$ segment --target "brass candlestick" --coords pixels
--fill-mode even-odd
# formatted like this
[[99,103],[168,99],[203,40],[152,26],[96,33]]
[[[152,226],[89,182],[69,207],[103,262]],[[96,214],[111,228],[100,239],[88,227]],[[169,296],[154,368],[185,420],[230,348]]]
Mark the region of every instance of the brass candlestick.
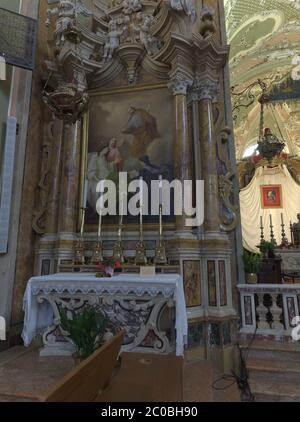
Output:
[[162,211],[162,205],[160,205],[159,210],[159,237],[156,248],[155,257],[154,261],[156,265],[165,265],[167,264],[167,260],[165,244],[163,238],[163,230]]
[[122,238],[123,220],[122,216],[120,216],[120,218],[118,230],[118,239],[113,248],[113,257],[114,261],[118,261],[122,264],[126,263],[125,262],[124,254],[124,250]]
[[74,261],[75,265],[85,265],[85,252],[83,234],[84,236],[85,217],[87,208],[82,207],[81,209],[82,213],[81,227],[80,232],[80,238],[76,241],[75,245],[74,254]]
[[99,215],[99,220],[97,238],[97,242],[94,248],[93,254],[92,256],[91,263],[92,265],[96,265],[102,262],[103,262],[103,253],[102,234],[102,210],[100,210]]
[[281,214],[281,229],[282,227],[281,235],[282,233],[281,246],[284,247],[288,247],[289,243],[288,244],[288,240],[286,236],[285,230],[285,226],[283,218],[283,214]]
[[141,206],[140,219],[140,228],[139,241],[136,247],[135,264],[138,265],[147,265],[148,259],[147,261],[145,242],[144,244],[143,227],[143,219],[142,208]]
[[261,234],[260,236],[261,242],[262,245],[264,241],[264,229],[262,215],[260,218],[260,228]]
[[272,220],[272,216],[270,213],[270,235],[271,241],[274,245],[278,245],[277,244],[274,234],[273,228],[274,228]]

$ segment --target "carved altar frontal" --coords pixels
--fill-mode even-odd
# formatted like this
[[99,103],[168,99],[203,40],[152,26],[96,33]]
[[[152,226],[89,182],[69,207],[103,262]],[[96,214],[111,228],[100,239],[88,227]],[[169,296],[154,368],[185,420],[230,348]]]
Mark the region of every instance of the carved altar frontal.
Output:
[[69,355],[74,352],[74,346],[67,333],[61,328],[61,310],[80,312],[87,305],[97,308],[109,318],[109,324],[107,334],[114,333],[120,330],[125,330],[125,338],[122,351],[150,352],[166,354],[174,352],[178,355],[182,355],[187,334],[187,321],[185,303],[181,275],[162,275],[154,277],[142,277],[135,275],[122,275],[111,278],[96,279],[95,275],[73,274],[58,274],[53,276],[32,278],[28,284],[24,299],[25,320],[23,334],[24,343],[28,346],[38,333],[43,335],[43,341],[42,356]]

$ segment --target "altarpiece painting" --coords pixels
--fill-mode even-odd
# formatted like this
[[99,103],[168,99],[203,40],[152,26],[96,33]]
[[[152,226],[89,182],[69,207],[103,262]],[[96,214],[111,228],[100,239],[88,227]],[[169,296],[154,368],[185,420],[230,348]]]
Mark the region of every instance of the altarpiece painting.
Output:
[[[172,113],[172,97],[168,88],[160,87],[158,88],[116,91],[95,94],[91,99],[88,126],[88,138],[86,143],[87,153],[87,163],[86,178],[88,182],[88,209],[86,221],[88,225],[96,224],[98,220],[96,205],[99,195],[95,190],[100,180],[107,179],[119,182],[118,172],[127,172],[128,182],[143,177],[144,181],[150,186],[152,180],[157,180],[161,174],[164,179],[173,181],[173,136]],[[113,216],[106,216],[105,224],[114,224],[118,220]],[[126,223],[137,223],[136,217],[128,215],[126,219]],[[153,217],[147,216],[144,222],[151,222]]]

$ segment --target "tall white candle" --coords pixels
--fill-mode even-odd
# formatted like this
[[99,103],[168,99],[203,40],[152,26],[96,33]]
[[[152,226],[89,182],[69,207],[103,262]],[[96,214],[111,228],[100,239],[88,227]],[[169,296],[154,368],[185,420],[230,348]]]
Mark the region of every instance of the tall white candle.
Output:
[[88,180],[85,180],[84,186],[83,201],[82,208],[87,208],[87,204],[88,188]]
[[263,227],[263,219],[261,215],[260,217],[260,225],[262,229]]
[[281,213],[281,222],[283,226],[284,224],[283,213]]
[[100,209],[99,212],[99,217],[98,232],[98,239],[99,241],[101,237],[102,223],[102,209]]
[[159,177],[159,205],[162,205],[163,201],[163,179],[161,174]]
[[270,226],[272,226],[272,215],[270,213]]
[[100,182],[100,199],[99,204],[100,210],[103,210],[104,206],[104,196],[105,182],[106,181],[102,180]]
[[140,177],[140,182],[139,186],[140,192],[140,206],[141,212],[142,214],[143,200],[143,179],[144,178]]

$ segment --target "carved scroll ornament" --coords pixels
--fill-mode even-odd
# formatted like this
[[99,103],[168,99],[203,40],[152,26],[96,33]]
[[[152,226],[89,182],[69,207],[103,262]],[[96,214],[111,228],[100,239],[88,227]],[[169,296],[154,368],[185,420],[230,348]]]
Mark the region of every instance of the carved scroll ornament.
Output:
[[222,130],[218,138],[217,143],[218,156],[220,164],[219,169],[219,192],[222,204],[220,219],[221,217],[221,229],[227,232],[235,230],[237,226],[237,218],[238,206],[233,203],[234,183],[235,173],[233,172],[231,163],[228,154],[228,145],[229,137],[232,133],[230,128],[226,127],[222,129]]

